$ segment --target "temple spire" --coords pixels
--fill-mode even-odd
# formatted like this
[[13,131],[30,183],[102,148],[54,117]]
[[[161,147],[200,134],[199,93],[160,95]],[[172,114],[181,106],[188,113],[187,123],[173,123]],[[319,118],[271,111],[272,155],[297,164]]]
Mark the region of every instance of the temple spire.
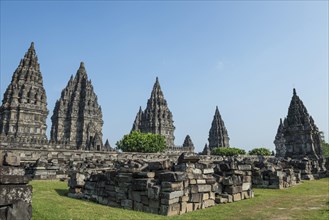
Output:
[[60,99],[57,102],[53,114],[51,118],[52,122],[51,133],[51,141],[61,143],[65,143],[73,149],[94,150],[102,150],[103,145],[102,140],[102,128],[103,124],[101,107],[98,103],[97,98],[90,80],[88,79],[85,67],[83,62],[81,62],[78,70],[74,78],[71,77],[67,85],[62,91]]
[[[32,42],[29,48],[21,60],[12,77],[12,80],[5,93],[0,110],[0,133],[10,136],[28,140],[43,141],[47,141],[46,132],[46,119],[48,114],[47,105],[47,99],[45,90],[43,86],[43,81],[41,72],[33,42]],[[34,120],[27,120],[32,119]]]
[[229,140],[228,133],[225,126],[224,122],[221,117],[220,113],[218,109],[218,106],[216,106],[215,114],[212,122],[211,129],[210,127],[208,142],[209,140],[209,147],[210,149],[218,147],[229,147]]
[[160,86],[158,77],[157,76],[152,90],[151,95],[152,96],[148,99],[146,108],[143,112],[141,108],[140,109],[136,116],[133,126],[133,130],[139,130],[143,133],[148,133],[148,132],[156,134],[160,134],[165,136],[166,143],[168,147],[174,147],[174,132],[175,128],[173,124],[173,118],[172,114],[169,109]]
[[293,95],[289,107],[287,116],[284,121],[280,120],[280,124],[274,142],[276,146],[277,155],[283,157],[290,157],[301,158],[305,156],[316,157],[323,155],[321,151],[320,135],[319,131],[312,118],[308,113],[308,112],[302,101],[296,93],[296,89],[293,89]]

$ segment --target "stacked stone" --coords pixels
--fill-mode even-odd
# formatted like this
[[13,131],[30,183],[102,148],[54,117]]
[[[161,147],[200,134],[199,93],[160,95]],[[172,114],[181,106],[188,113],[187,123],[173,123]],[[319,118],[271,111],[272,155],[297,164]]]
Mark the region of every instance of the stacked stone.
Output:
[[[77,198],[83,198],[107,205],[111,206],[169,216],[183,214],[188,212],[213,206],[217,203],[233,202],[253,197],[253,193],[251,189],[251,169],[249,165],[226,168],[214,175],[214,169],[215,165],[211,163],[203,163],[199,162],[199,157],[192,154],[184,154],[180,156],[176,165],[172,164],[169,159],[153,161],[133,160],[128,160],[124,162],[120,161],[117,169],[103,173],[93,174],[89,177],[83,175],[78,173],[73,174],[69,182],[70,191],[69,196]],[[220,172],[226,176],[221,176]]]
[[27,185],[29,180],[30,180],[25,174],[24,168],[20,167],[20,158],[16,155],[10,152],[0,152],[0,219],[6,220],[9,219],[32,219],[32,186]]
[[105,170],[109,170],[114,168],[114,164],[113,162],[117,156],[114,154],[99,153],[85,152],[63,151],[29,151],[25,150],[20,153],[22,161],[22,164],[25,168],[27,175],[34,179],[67,179],[70,173],[75,172],[79,172],[85,174],[90,174],[93,172],[101,172]]
[[291,168],[283,169],[280,167],[275,167],[271,165],[267,165],[269,166],[265,166],[262,168],[254,167],[252,173],[253,171],[252,183],[254,188],[261,188],[280,189],[287,188],[298,184],[301,180],[301,176],[300,171],[295,171],[295,170]]
[[288,164],[295,168],[295,170],[299,170],[301,173],[301,178],[304,180],[312,180],[321,178],[325,176],[326,174],[325,160],[323,158],[319,158],[319,160],[313,160],[306,157],[302,159],[301,160],[297,159],[288,160]]
[[219,184],[216,194],[216,203],[227,203],[239,201],[244,199],[248,199],[254,197],[254,194],[252,190],[252,169],[251,165],[245,163],[240,161],[235,160],[235,158],[229,158],[229,159],[216,163],[215,171],[216,177]]

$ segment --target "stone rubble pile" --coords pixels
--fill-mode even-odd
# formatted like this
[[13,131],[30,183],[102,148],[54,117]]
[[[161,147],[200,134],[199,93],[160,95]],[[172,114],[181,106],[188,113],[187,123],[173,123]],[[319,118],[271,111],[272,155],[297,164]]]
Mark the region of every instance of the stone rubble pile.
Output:
[[20,167],[20,158],[16,155],[10,152],[0,151],[0,220],[19,219],[32,219],[32,186],[27,185],[30,179],[25,174],[24,168]]
[[169,216],[183,214],[188,212],[213,206],[217,203],[233,202],[253,197],[253,193],[251,187],[251,166],[236,165],[234,161],[230,165],[221,164],[205,163],[199,162],[199,158],[194,155],[183,154],[178,158],[178,162],[174,164],[168,159],[152,161],[142,160],[128,160],[120,164],[117,169],[101,173],[93,174],[88,177],[85,175],[77,172],[72,174],[69,183],[69,197],[82,198],[98,202],[98,203],[111,206]]

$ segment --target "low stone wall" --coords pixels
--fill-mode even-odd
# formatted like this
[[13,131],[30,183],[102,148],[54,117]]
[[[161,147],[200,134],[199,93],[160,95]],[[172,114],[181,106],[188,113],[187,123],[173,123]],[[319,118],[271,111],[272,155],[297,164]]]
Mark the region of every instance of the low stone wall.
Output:
[[251,188],[251,165],[238,165],[237,161],[224,161],[218,164],[198,162],[200,158],[194,155],[190,155],[182,154],[178,159],[178,163],[174,164],[168,159],[152,161],[133,161],[129,160],[119,166],[120,168],[103,173],[93,174],[89,177],[79,173],[74,173],[69,181],[70,191],[69,196],[76,198],[82,198],[94,201],[106,205],[141,211],[168,216],[182,214],[188,212],[213,206],[217,203],[222,203],[233,202],[253,197],[253,192]]
[[20,158],[16,155],[10,152],[6,152],[0,151],[0,220],[19,219],[32,219],[32,186],[27,185],[30,179],[26,176],[24,168],[20,167]]

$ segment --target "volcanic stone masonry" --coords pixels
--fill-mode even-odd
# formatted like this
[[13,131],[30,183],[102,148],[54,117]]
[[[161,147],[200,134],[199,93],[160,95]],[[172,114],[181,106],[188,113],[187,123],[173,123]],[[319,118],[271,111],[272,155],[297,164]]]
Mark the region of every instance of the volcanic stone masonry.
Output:
[[132,131],[138,130],[144,133],[148,133],[160,134],[165,136],[166,143],[168,148],[174,147],[174,132],[175,128],[173,124],[173,117],[171,112],[168,107],[167,102],[165,99],[159,83],[158,77],[157,76],[151,95],[150,99],[148,99],[146,108],[143,112],[140,106],[140,108],[135,119],[132,129]]
[[14,73],[11,82],[5,91],[0,109],[0,131],[1,139],[17,139],[23,142],[28,142],[32,141],[37,142],[47,142],[46,131],[46,119],[48,114],[47,105],[47,99],[45,90],[43,86],[43,81],[37,56],[34,47],[34,43],[32,42],[30,47]]
[[0,151],[0,219],[3,220],[21,219],[28,220],[32,219],[32,186],[28,185],[29,178],[25,175],[25,171],[23,167],[19,167],[20,165],[20,158],[16,155],[10,152],[6,152]]
[[293,96],[290,103],[288,114],[283,123],[281,119],[279,125],[277,134],[275,138],[274,143],[276,147],[276,156],[281,157],[287,158],[288,157],[293,158],[297,158],[301,159],[305,157],[312,158],[316,160],[322,157],[321,144],[321,137],[318,129],[314,122],[313,118],[309,115],[307,110],[303,103],[298,96],[295,89],[293,89]]
[[89,176],[79,173],[73,173],[69,181],[70,192],[69,196],[76,198],[82,198],[96,201],[102,204],[117,207],[170,216],[184,213],[213,206],[217,203],[235,202],[244,199],[252,198],[254,194],[251,188],[251,166],[238,163],[237,161],[224,161],[217,164],[199,162],[200,158],[197,155],[182,153],[175,164],[166,159],[153,161],[133,160],[129,160],[121,162],[117,169],[103,173],[93,174]]
[[219,111],[217,105],[216,107],[215,114],[212,122],[211,129],[210,127],[208,142],[209,140],[209,148],[211,149],[219,147],[229,147],[229,140],[228,133],[223,120],[222,119]]
[[56,103],[51,120],[52,120],[51,135],[51,141],[57,143],[69,146],[70,149],[95,150],[99,151],[103,150],[102,135],[102,128],[103,124],[101,107],[98,105],[97,96],[94,92],[91,80],[89,80],[83,63],[82,61],[74,79],[72,75],[66,87],[62,92],[60,98]]

